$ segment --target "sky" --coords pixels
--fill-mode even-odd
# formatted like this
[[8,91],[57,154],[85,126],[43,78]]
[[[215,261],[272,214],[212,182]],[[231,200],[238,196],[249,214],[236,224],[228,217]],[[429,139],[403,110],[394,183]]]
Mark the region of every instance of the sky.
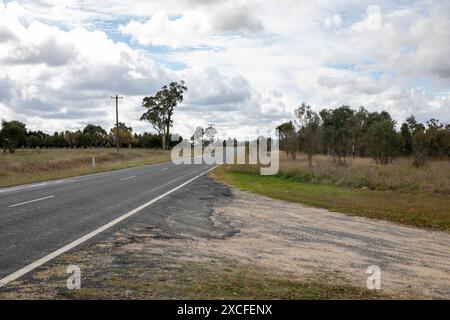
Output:
[[317,111],[346,104],[358,108],[362,105],[371,111],[387,110],[399,124],[412,114],[423,123],[432,117],[450,123],[450,0],[390,1],[341,0],[333,1],[174,0],[90,1],[64,0],[0,1],[0,119],[25,121],[28,129],[50,132],[81,129],[88,123],[98,124],[108,129],[115,124],[115,101],[109,98],[117,93],[125,98],[120,101],[120,119],[137,132],[152,131],[151,124],[138,120],[145,109],[141,105],[143,97],[153,95],[164,85],[174,81],[185,80],[188,88],[183,103],[176,109],[173,131],[189,137],[196,127],[214,124],[222,137],[250,138],[273,133],[273,128],[282,122],[295,119],[293,110],[304,102]]

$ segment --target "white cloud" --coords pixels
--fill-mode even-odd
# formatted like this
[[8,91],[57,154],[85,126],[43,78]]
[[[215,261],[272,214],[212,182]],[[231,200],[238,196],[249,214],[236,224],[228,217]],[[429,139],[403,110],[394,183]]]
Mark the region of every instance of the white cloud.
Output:
[[146,45],[164,45],[172,47],[193,46],[197,45],[199,42],[211,29],[209,22],[204,20],[203,17],[195,12],[188,12],[180,18],[170,20],[169,16],[162,10],[154,15],[145,23],[134,21],[129,22],[126,26],[121,26],[120,29],[124,34],[133,36],[139,43]]
[[[0,11],[0,29],[5,30],[14,36],[12,40],[0,44],[0,83],[1,103],[8,111],[5,116],[17,118],[26,122],[30,128],[40,128],[50,131],[68,128],[78,128],[86,122],[98,122],[108,127],[113,123],[113,112],[109,96],[117,92],[128,95],[140,94],[151,92],[176,75],[156,65],[154,61],[142,52],[131,48],[125,44],[112,42],[103,31],[89,31],[83,28],[77,28],[65,31],[60,28],[36,21],[32,21],[27,25],[23,23],[14,15],[17,10],[17,4],[12,9],[8,6]],[[127,102],[123,106],[123,114],[126,121],[135,120],[126,116],[136,107]],[[42,120],[45,119],[45,127]]]
[[154,14],[145,22],[132,20],[128,24],[120,26],[119,29],[123,34],[131,36],[141,44],[146,45],[159,45],[168,46],[174,48],[222,44],[218,38],[222,36],[226,37],[228,33],[242,32],[245,33],[254,33],[263,31],[263,25],[261,21],[254,17],[248,8],[243,6],[231,7],[225,4],[218,7],[212,7],[210,6],[195,10],[188,10],[182,13],[181,16],[173,17],[169,16],[165,11],[159,11]]
[[422,122],[432,117],[450,122],[450,59],[450,5],[444,1],[430,0],[417,0],[406,5],[385,0],[374,2],[366,0],[316,1],[314,5],[291,0],[257,2],[252,0],[219,1],[169,0],[150,1],[136,0],[131,4],[116,0],[84,2],[75,0],[23,1],[0,4],[0,117],[19,118],[34,128],[43,127],[49,131],[80,127],[91,121],[109,128],[114,121],[112,101],[108,97],[116,92],[125,95],[121,108],[121,118],[138,130],[150,129],[148,125],[139,121],[142,97],[151,94],[170,81],[185,79],[189,88],[184,104],[177,111],[174,129],[187,136],[189,131],[197,126],[212,123],[236,136],[256,136],[258,128],[263,131],[293,117],[292,110],[304,100],[316,109],[347,104],[357,107],[364,105],[372,110],[387,109],[399,122],[414,112]]

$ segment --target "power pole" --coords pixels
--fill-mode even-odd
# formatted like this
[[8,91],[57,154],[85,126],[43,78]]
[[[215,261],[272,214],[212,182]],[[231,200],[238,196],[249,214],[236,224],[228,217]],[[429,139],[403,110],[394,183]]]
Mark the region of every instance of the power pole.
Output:
[[119,99],[123,99],[123,97],[121,95],[120,97],[116,94],[115,96],[111,97],[111,99],[115,99],[116,103],[116,146],[118,152],[119,150],[119,129],[118,112],[118,101]]

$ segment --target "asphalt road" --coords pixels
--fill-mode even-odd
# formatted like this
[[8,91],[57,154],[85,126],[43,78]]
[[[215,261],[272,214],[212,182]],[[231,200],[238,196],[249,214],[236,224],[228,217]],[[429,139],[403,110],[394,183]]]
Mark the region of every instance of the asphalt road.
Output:
[[[175,165],[170,162],[156,164],[91,175],[10,188],[0,189],[0,279],[74,241],[100,227],[164,194],[214,167],[204,164],[191,165],[187,164]],[[124,220],[106,233],[128,221]],[[184,188],[180,188],[176,193],[183,193]],[[100,235],[93,239],[99,239]]]

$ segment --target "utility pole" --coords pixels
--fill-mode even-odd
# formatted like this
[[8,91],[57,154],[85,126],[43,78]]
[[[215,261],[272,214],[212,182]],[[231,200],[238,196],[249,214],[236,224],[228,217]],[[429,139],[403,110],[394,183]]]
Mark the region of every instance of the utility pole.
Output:
[[115,96],[111,97],[111,99],[115,99],[116,103],[116,146],[118,152],[119,150],[119,129],[118,112],[118,101],[119,99],[123,99],[123,97],[121,95],[120,97],[116,94]]

